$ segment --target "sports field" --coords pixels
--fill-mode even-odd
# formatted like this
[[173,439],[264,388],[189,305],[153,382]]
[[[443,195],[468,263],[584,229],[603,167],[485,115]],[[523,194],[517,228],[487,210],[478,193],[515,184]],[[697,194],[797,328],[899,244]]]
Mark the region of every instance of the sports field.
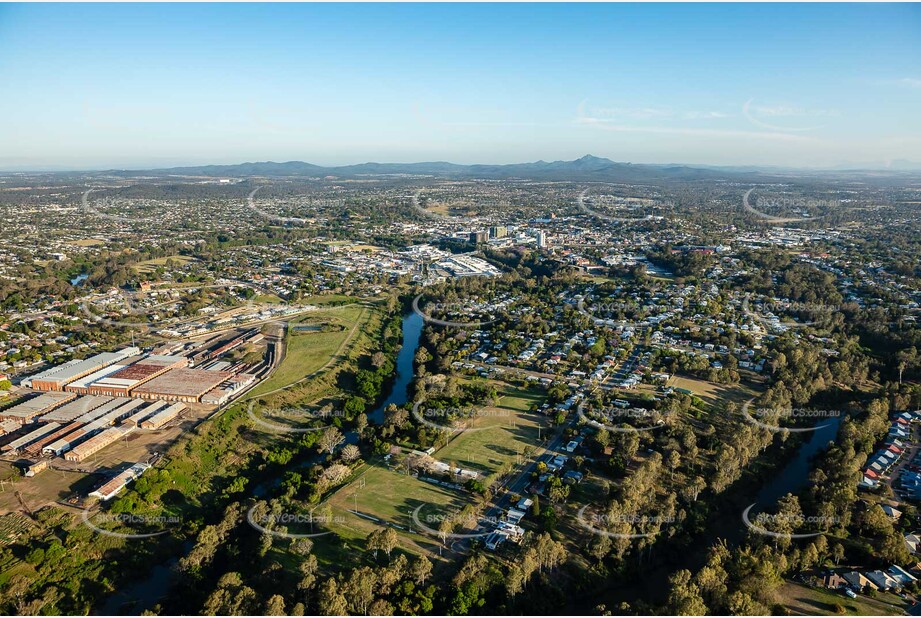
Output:
[[366,471],[349,484],[341,488],[328,500],[335,523],[329,527],[344,539],[355,541],[363,540],[371,532],[380,528],[383,524],[367,517],[360,517],[351,511],[355,511],[393,525],[397,526],[401,547],[416,553],[437,551],[438,539],[420,532],[412,517],[413,512],[420,507],[419,516],[424,525],[437,529],[437,523],[427,523],[431,515],[448,514],[465,506],[468,500],[466,493],[441,487],[389,469],[381,465],[374,464],[367,467]]
[[547,431],[546,418],[540,415],[528,412],[529,406],[543,402],[542,389],[524,389],[511,386],[501,382],[493,382],[500,390],[498,405],[494,407],[486,406],[479,408],[479,415],[468,425],[468,429],[457,433],[449,443],[434,453],[433,457],[441,461],[456,463],[459,467],[476,470],[482,473],[484,482],[488,484],[494,481],[499,471],[510,463],[516,464],[528,448],[538,444],[539,426],[544,423],[542,431]]

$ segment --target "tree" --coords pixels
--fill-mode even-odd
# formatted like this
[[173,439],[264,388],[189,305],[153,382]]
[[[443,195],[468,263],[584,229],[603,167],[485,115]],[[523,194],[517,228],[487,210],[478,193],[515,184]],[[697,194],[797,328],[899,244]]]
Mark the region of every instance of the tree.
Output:
[[352,444],[348,444],[342,449],[341,456],[343,461],[350,463],[358,459],[361,454],[360,449],[356,445]]
[[446,546],[447,537],[453,531],[454,527],[454,520],[450,517],[445,517],[440,521],[438,532],[444,546]]
[[318,597],[318,607],[320,615],[333,616],[342,616],[348,614],[348,603],[344,595],[339,592],[339,586],[334,578],[328,578],[320,587]]
[[669,577],[670,590],[667,603],[667,611],[673,615],[692,616],[702,616],[707,614],[708,610],[700,594],[699,587],[691,581],[691,573],[687,570],[681,570]]
[[370,532],[366,538],[366,549],[372,552],[376,561],[378,552],[382,549],[381,529],[375,529]]
[[396,531],[392,528],[388,527],[381,533],[380,547],[387,555],[389,560],[392,551],[396,546],[399,540]]
[[340,431],[335,427],[328,427],[322,434],[319,441],[320,451],[331,453],[344,441],[344,438]]
[[422,587],[432,571],[432,564],[426,556],[421,556],[413,562],[410,571],[410,576],[414,582]]
[[291,542],[290,549],[296,554],[302,556],[306,556],[310,554],[313,547],[313,543],[310,539],[304,538],[296,539]]
[[353,570],[341,588],[342,594],[347,601],[348,606],[354,615],[366,615],[369,607],[374,600],[378,578],[376,572],[369,567],[362,567]]
[[390,616],[394,615],[394,608],[389,602],[383,599],[376,599],[369,607],[368,614],[372,616]]
[[750,595],[742,591],[736,591],[729,595],[728,606],[731,615],[740,616],[767,616],[771,615],[771,611],[764,605],[755,599]]
[[321,492],[340,484],[346,480],[351,473],[351,468],[345,465],[336,463],[332,465],[321,473],[320,477],[317,482],[317,490]]
[[832,557],[834,561],[836,566],[838,566],[839,562],[844,559],[845,555],[845,550],[844,546],[840,543],[836,543],[832,549]]
[[283,598],[280,594],[275,594],[269,598],[263,611],[263,615],[268,616],[285,616],[285,603]]

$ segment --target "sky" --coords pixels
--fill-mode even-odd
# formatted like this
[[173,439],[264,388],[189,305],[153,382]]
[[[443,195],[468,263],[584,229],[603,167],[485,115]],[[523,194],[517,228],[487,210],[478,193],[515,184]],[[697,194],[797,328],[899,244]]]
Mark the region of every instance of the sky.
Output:
[[921,160],[921,5],[659,4],[0,4],[0,170],[144,168],[184,165],[299,160],[325,165],[379,162],[449,161],[459,163],[499,163],[572,159],[588,154],[629,162],[828,167],[844,164],[885,165],[894,160]]

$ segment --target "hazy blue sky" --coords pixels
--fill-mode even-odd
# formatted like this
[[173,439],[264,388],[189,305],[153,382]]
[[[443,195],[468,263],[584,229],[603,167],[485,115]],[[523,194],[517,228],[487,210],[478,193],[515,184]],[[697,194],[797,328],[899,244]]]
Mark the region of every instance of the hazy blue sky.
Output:
[[297,159],[320,164],[437,160],[490,163],[568,159],[588,153],[623,161],[825,166],[845,162],[921,161],[921,5],[315,5],[0,5],[0,169],[129,167]]

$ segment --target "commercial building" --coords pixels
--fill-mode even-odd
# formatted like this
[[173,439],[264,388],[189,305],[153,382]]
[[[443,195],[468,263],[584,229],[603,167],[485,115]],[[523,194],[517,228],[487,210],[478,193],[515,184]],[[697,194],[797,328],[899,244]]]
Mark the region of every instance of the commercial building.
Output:
[[489,238],[494,239],[500,238],[504,238],[508,235],[508,231],[506,226],[493,226],[489,228]]
[[443,269],[455,277],[480,276],[496,276],[501,274],[498,269],[488,262],[480,258],[466,254],[455,254],[442,259],[437,262],[437,266]]

